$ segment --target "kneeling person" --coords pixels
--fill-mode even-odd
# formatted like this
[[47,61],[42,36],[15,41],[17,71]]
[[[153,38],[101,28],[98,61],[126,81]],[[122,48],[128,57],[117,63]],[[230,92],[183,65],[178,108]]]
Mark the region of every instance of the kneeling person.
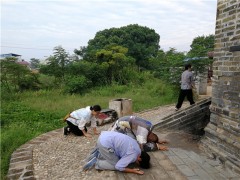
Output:
[[165,146],[159,144],[164,144],[168,142],[164,140],[162,141],[159,140],[158,136],[154,133],[152,131],[153,126],[151,122],[149,121],[136,116],[125,116],[118,119],[110,130],[111,131],[116,131],[127,135],[137,140],[142,150],[147,151],[163,150],[167,150],[169,149]]
[[134,163],[138,164],[141,168],[148,169],[150,166],[150,156],[145,152],[141,151],[141,150],[137,142],[132,138],[124,134],[112,131],[103,131],[99,136],[95,152],[95,156],[91,157],[90,161],[83,167],[83,170],[87,170],[93,166],[95,163],[95,168],[101,170],[116,170],[124,172],[139,174],[144,174],[144,172],[143,171],[138,169],[139,168],[128,168],[128,164]]

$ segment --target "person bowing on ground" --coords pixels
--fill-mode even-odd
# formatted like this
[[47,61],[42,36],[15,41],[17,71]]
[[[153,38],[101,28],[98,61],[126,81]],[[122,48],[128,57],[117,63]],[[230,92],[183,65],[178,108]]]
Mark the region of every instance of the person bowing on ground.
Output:
[[169,142],[165,140],[159,140],[158,136],[154,133],[152,132],[153,126],[151,122],[142,118],[135,116],[124,116],[120,118],[119,118],[109,130],[112,131],[116,131],[120,133],[126,134],[134,139],[136,139],[139,144],[141,149],[145,151],[165,150],[168,150],[168,146],[161,145]]
[[[138,174],[142,175],[144,172],[137,167],[139,166],[142,168],[146,169],[150,168],[150,156],[145,152],[140,149],[139,145],[136,140],[124,134],[112,131],[102,131],[98,139],[97,144],[95,148],[92,152],[88,158],[88,162],[81,168],[85,171],[91,169],[94,165],[96,170],[117,170],[122,172]],[[134,165],[134,168],[128,166],[130,165]]]

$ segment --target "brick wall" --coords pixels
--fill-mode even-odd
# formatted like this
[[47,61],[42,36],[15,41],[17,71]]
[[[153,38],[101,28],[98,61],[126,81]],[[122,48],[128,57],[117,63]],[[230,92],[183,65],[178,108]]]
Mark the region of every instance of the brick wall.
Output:
[[212,103],[210,107],[211,114],[210,118],[210,122],[205,129],[206,136],[202,141],[203,147],[210,153],[234,170],[239,170],[240,166],[240,50],[239,52],[240,44],[240,0],[218,0],[215,36],[215,44],[214,55],[212,87]]

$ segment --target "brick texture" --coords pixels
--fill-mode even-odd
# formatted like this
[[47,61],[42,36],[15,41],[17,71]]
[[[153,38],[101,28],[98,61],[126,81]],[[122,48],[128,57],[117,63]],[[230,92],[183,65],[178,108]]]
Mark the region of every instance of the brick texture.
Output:
[[210,109],[211,113],[210,122],[205,129],[206,135],[202,141],[203,147],[216,157],[220,158],[226,165],[231,164],[232,169],[240,167],[240,140],[239,136],[240,128],[240,51],[236,51],[230,52],[230,47],[235,46],[240,46],[240,40],[239,36],[240,30],[240,0],[218,0],[216,24],[214,57],[213,70],[212,97],[212,103]]

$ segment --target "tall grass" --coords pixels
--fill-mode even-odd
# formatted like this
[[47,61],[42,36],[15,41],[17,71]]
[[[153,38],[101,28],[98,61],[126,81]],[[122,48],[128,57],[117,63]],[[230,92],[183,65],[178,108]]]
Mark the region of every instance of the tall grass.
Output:
[[7,173],[11,154],[15,150],[21,145],[33,138],[41,134],[64,126],[61,119],[70,111],[90,105],[99,104],[103,108],[108,108],[108,104],[110,100],[118,98],[127,98],[132,99],[133,105],[133,110],[135,112],[175,102],[177,98],[175,92],[171,86],[165,84],[159,80],[154,79],[141,85],[114,85],[107,87],[99,87],[94,89],[83,95],[71,95],[63,93],[61,90],[48,90],[32,91],[11,95],[10,94],[2,99],[1,124],[1,179],[4,179]]

